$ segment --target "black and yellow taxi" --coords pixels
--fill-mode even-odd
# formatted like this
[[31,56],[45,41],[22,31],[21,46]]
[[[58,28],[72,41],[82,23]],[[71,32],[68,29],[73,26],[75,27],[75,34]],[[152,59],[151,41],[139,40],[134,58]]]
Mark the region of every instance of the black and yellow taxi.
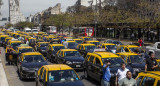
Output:
[[19,55],[17,62],[17,66],[20,77],[21,80],[26,79],[35,78],[35,75],[36,71],[44,65],[48,65],[47,61],[45,59],[41,53],[37,52],[25,52],[27,53],[22,53],[20,57]]
[[[36,38],[31,37],[29,38],[28,39],[30,47],[31,45],[34,46],[32,44],[34,40],[36,43]],[[34,45],[35,45],[35,44],[34,43]]]
[[49,42],[51,41],[49,40],[56,39],[56,37],[54,36],[46,36],[46,41]]
[[63,44],[65,47],[65,48],[72,49],[76,49],[78,44],[74,41],[64,41]]
[[53,65],[47,65],[43,66],[38,70],[35,81],[36,81],[36,86],[84,86],[84,85],[81,80],[83,79],[82,77],[80,78],[76,72],[70,67],[66,65],[62,64],[55,64]]
[[133,75],[136,75],[140,72],[144,72],[145,70],[145,61],[144,60],[139,54],[127,52],[120,52],[122,53],[117,53],[117,55],[118,55],[127,63],[133,68]]
[[82,54],[78,53],[80,52],[74,49],[62,49],[58,51],[56,57],[56,63],[60,64],[64,64],[68,65],[73,68],[76,69],[83,69],[83,64],[84,60],[83,56],[80,55]]
[[6,35],[0,35],[0,46],[3,46],[3,42],[5,42],[5,38],[10,36]]
[[[84,67],[84,73],[85,77],[89,79],[92,78],[100,82],[101,82],[103,73],[103,66],[106,60],[109,60],[111,63],[109,67],[110,67],[111,77],[110,83],[113,84],[115,84],[115,79],[117,71],[117,70],[121,68],[120,64],[123,63],[125,63],[120,56],[117,55],[110,52],[95,52],[93,53],[88,53],[85,58]],[[132,70],[132,68],[130,66],[126,64],[126,66],[131,72]]]
[[49,44],[49,42],[38,42],[36,45],[36,50],[40,52],[42,54],[44,55],[42,56],[46,56],[47,55],[47,51],[46,51]]
[[17,60],[18,53],[17,55],[16,49],[15,51],[14,49],[10,47],[6,47],[6,51],[5,54],[6,58],[6,62],[8,62],[8,64],[16,64]]
[[21,45],[17,47],[16,50],[16,51],[19,56],[23,53],[30,52],[34,52],[35,50],[31,47],[26,45],[26,46]]
[[143,49],[136,45],[121,45],[117,47],[117,51],[120,52],[134,52],[138,49],[141,50]]
[[22,44],[22,42],[17,40],[18,39],[13,39],[8,41],[8,45],[9,47],[14,49],[15,50],[17,46],[20,46],[18,45]]
[[47,48],[47,56],[46,56],[48,60],[52,61],[50,62],[55,62],[55,58],[57,53],[60,49],[65,49],[65,46],[62,44],[49,44]]
[[46,42],[42,39],[36,39],[36,43],[41,42]]
[[7,45],[9,40],[13,39],[13,37],[6,37],[4,43],[3,41],[3,46],[5,49]]
[[95,40],[89,40],[91,41],[86,41],[86,43],[94,44],[98,47],[100,44],[100,42]]
[[82,39],[73,39],[73,41],[74,41],[78,44],[82,44],[83,43]]
[[80,37],[80,39],[84,40],[82,41],[88,41],[92,39],[89,37]]
[[77,47],[78,50],[81,54],[82,55],[85,57],[86,56],[88,52],[94,52],[94,49],[96,49],[96,45],[94,44],[79,44]]
[[101,46],[101,48],[105,48],[106,50],[106,51],[114,53],[116,53],[116,49],[117,49],[116,45],[112,43],[102,43]]
[[137,85],[138,86],[160,86],[160,72],[158,71],[149,71],[147,72],[143,72],[139,73],[136,79]]
[[50,42],[50,44],[58,44],[60,42],[59,39],[52,39],[48,42]]

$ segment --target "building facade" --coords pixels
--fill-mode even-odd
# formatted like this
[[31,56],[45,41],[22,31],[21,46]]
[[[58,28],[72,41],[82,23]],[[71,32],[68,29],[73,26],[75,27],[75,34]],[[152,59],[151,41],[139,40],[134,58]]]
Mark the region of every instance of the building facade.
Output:
[[15,24],[21,22],[26,21],[26,19],[22,13],[21,14],[20,9],[19,0],[9,0],[9,20],[11,24]]

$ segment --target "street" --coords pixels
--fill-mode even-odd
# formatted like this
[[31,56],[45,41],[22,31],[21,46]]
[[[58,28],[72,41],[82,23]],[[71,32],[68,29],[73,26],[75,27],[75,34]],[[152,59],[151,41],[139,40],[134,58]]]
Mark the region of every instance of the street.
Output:
[[[32,79],[21,81],[19,78],[19,76],[17,72],[17,66],[13,65],[8,65],[5,60],[5,52],[4,48],[1,48],[1,53],[2,51],[1,55],[0,60],[1,58],[4,67],[4,71],[5,70],[9,85],[10,86],[35,86],[36,84],[34,79]],[[100,86],[100,83],[96,82],[98,81],[92,80],[88,80],[84,79],[83,82],[85,85],[86,86]],[[80,76],[84,75],[83,71],[77,71],[78,75]],[[47,62],[50,64],[53,64],[49,62]]]

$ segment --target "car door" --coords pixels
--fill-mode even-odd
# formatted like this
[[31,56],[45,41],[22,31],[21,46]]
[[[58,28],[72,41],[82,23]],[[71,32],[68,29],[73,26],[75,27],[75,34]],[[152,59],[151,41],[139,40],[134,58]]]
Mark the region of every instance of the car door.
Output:
[[156,82],[155,84],[155,78],[149,77],[146,76],[146,78],[145,76],[140,86],[155,86]]
[[41,76],[41,79],[39,79],[39,86],[45,86],[46,78],[46,71],[45,68]]
[[19,55],[17,62],[17,66],[18,70],[20,70],[22,61],[22,56],[23,58],[22,54],[20,57]]
[[95,57],[95,59],[93,63],[93,67],[94,73],[93,71],[94,77],[94,79],[98,81],[100,81],[102,77],[102,66],[100,65],[102,65],[99,58]]
[[63,64],[65,60],[64,57],[64,51],[61,51],[60,53],[59,60],[61,64]]
[[95,57],[92,55],[91,55],[89,60],[88,63],[88,68],[87,68],[89,76],[93,78],[94,78],[94,73],[93,64]]
[[85,57],[87,53],[86,54],[85,47],[83,46],[81,46],[81,52],[83,56],[84,57]]
[[137,82],[137,86],[142,86],[140,85],[143,79],[143,76],[139,76],[136,81]]
[[42,76],[44,74],[42,74],[44,70],[44,68],[43,66],[40,70],[39,75],[37,75],[37,79],[36,79],[38,86],[41,86],[41,82]]

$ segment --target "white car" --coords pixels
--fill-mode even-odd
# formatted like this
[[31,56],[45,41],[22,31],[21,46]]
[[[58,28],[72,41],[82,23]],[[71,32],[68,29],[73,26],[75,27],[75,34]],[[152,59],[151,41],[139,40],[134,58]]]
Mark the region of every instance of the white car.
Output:
[[146,46],[146,49],[150,50],[147,52],[154,52],[152,53],[160,52],[160,42],[157,42],[151,46]]
[[32,33],[38,33],[39,32],[38,29],[32,29]]

